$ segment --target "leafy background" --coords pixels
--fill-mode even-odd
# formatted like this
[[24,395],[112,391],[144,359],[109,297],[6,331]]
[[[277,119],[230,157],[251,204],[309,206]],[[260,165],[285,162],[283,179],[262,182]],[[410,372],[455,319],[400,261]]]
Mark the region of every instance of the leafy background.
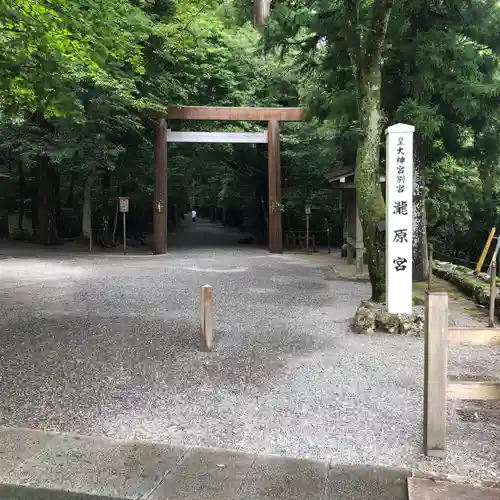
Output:
[[[0,181],[2,236],[8,234],[8,220],[18,228],[23,219],[26,231],[11,231],[13,238],[34,238],[41,243],[56,243],[85,234],[85,206],[90,203],[93,229],[109,221],[106,231],[111,233],[118,194],[131,197],[130,234],[150,231],[152,218],[153,112],[166,109],[168,105],[307,106],[310,110],[307,122],[282,124],[283,220],[285,228],[302,229],[304,225],[303,207],[307,203],[314,205],[312,228],[321,232],[328,222],[340,246],[343,222],[339,197],[325,182],[325,174],[340,166],[354,166],[359,134],[354,77],[349,59],[348,39],[344,35],[346,1],[284,0],[273,4],[265,26],[253,26],[252,5],[248,1],[146,0],[4,0],[0,6],[0,173],[10,176]],[[497,215],[499,195],[499,92],[499,8],[496,1],[427,1],[394,2],[383,54],[382,108],[385,124],[401,121],[415,124],[425,173],[429,238],[440,252],[467,260],[475,260]],[[267,196],[266,151],[260,145],[169,145],[168,182],[170,228],[174,228],[179,214],[194,203],[202,214],[223,220],[227,224],[244,226],[265,238]],[[260,124],[248,123],[171,123],[175,129],[259,130]]]

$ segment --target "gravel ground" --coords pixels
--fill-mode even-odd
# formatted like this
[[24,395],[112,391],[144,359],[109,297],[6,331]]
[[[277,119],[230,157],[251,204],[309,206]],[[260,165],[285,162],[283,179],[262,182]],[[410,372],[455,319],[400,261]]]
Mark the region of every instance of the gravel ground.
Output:
[[[335,463],[369,464],[412,468],[500,481],[500,423],[496,418],[459,418],[450,404],[448,460],[425,460],[421,453],[422,419],[423,340],[416,338],[385,335],[357,335],[349,332],[348,323],[360,301],[370,294],[366,283],[326,280],[319,261],[298,255],[270,255],[264,250],[239,247],[185,248],[181,244],[217,237],[217,229],[204,222],[196,225],[187,224],[183,237],[177,236],[177,245],[167,256],[73,255],[38,250],[38,256],[0,259],[1,356],[0,365],[0,424],[108,436],[120,439],[144,439],[331,460]],[[500,377],[498,349],[458,348],[450,352],[450,371],[455,374],[470,373]],[[200,285],[213,284],[215,292],[216,351],[208,354],[197,352]]]

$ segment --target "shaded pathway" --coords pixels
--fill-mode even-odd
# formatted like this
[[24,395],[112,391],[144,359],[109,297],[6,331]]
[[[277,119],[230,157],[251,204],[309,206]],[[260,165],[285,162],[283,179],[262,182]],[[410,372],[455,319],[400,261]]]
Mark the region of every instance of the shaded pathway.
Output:
[[186,216],[184,220],[180,220],[179,224],[175,233],[169,234],[168,242],[168,246],[174,248],[218,247],[238,245],[238,241],[248,236],[248,235],[235,228],[226,227],[219,223],[213,223],[206,219],[198,219],[193,223],[190,217]]

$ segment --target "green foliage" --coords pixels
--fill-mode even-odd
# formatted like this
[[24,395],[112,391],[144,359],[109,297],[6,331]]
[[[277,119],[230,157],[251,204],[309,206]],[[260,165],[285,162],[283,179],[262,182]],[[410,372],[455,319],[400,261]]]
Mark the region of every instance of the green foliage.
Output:
[[[41,170],[50,169],[54,206],[42,208],[80,223],[84,184],[91,174],[96,176],[92,194],[95,211],[112,219],[116,195],[130,195],[133,209],[143,227],[151,218],[153,143],[152,111],[164,111],[170,105],[293,106],[308,105],[310,122],[282,124],[283,218],[285,228],[303,229],[305,203],[313,206],[312,227],[323,230],[325,217],[341,231],[340,199],[325,183],[325,174],[338,166],[354,166],[361,129],[358,117],[358,95],[352,55],[355,50],[347,27],[349,1],[287,0],[275,3],[263,37],[251,27],[251,3],[188,0],[7,0],[0,2],[0,173],[9,173],[11,180],[0,182],[2,210],[37,217]],[[493,0],[456,1],[395,2],[383,54],[382,106],[385,123],[400,121],[413,123],[422,142],[427,181],[430,236],[442,252],[477,254],[495,217],[500,194],[500,138],[499,5]],[[173,145],[169,145],[168,184],[170,204],[180,210],[194,202],[209,215],[265,230],[267,198],[267,163],[265,147],[244,145]],[[189,123],[190,130],[262,130],[262,123]],[[359,25],[366,28],[371,3],[363,3],[359,13]],[[169,126],[186,130],[186,124],[173,122]]]
[[[443,2],[394,2],[383,54],[382,107],[386,123],[405,122],[415,125],[417,136],[423,143],[420,161],[425,164],[428,191],[429,233],[443,252],[464,252],[473,258],[480,250],[489,227],[493,224],[499,200],[499,115],[500,93],[499,78],[500,36],[497,28],[500,20],[500,7],[495,0],[447,0]],[[268,51],[278,50],[288,61],[292,58],[304,81],[311,112],[320,119],[332,123],[337,131],[336,141],[331,146],[331,162],[352,166],[356,160],[357,141],[361,131],[358,119],[356,80],[352,55],[357,50],[349,35],[349,5],[357,9],[359,29],[363,31],[370,13],[369,5],[338,1],[327,3],[315,0],[295,1],[285,0],[276,7],[271,20],[267,25],[265,44]]]
[[458,161],[448,154],[440,160],[429,165],[427,173],[427,180],[429,193],[428,200],[428,219],[433,235],[439,243],[438,248],[449,248],[454,245],[454,241],[458,239],[463,241],[467,238],[470,231],[474,207],[479,201],[479,195],[481,191],[481,183],[478,170],[470,168],[467,164]]
[[127,2],[116,0],[7,0],[0,6],[0,45],[2,49],[0,56],[0,100],[4,112],[16,115],[38,111],[49,117],[82,114],[81,88],[96,86],[130,103],[134,102],[136,78],[144,72],[142,53],[140,43],[146,40],[151,27],[147,17],[141,10]]

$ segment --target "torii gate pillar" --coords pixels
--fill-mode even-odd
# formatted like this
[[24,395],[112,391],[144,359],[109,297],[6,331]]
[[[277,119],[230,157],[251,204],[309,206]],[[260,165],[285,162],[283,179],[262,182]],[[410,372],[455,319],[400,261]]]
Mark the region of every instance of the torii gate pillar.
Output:
[[156,124],[155,129],[155,154],[154,183],[153,222],[153,255],[166,254],[167,203],[167,124],[165,119],[161,118]]
[[269,249],[271,253],[282,253],[283,251],[281,200],[281,176],[280,153],[280,141],[279,122],[275,120],[268,121],[268,190],[269,208],[268,213]]

